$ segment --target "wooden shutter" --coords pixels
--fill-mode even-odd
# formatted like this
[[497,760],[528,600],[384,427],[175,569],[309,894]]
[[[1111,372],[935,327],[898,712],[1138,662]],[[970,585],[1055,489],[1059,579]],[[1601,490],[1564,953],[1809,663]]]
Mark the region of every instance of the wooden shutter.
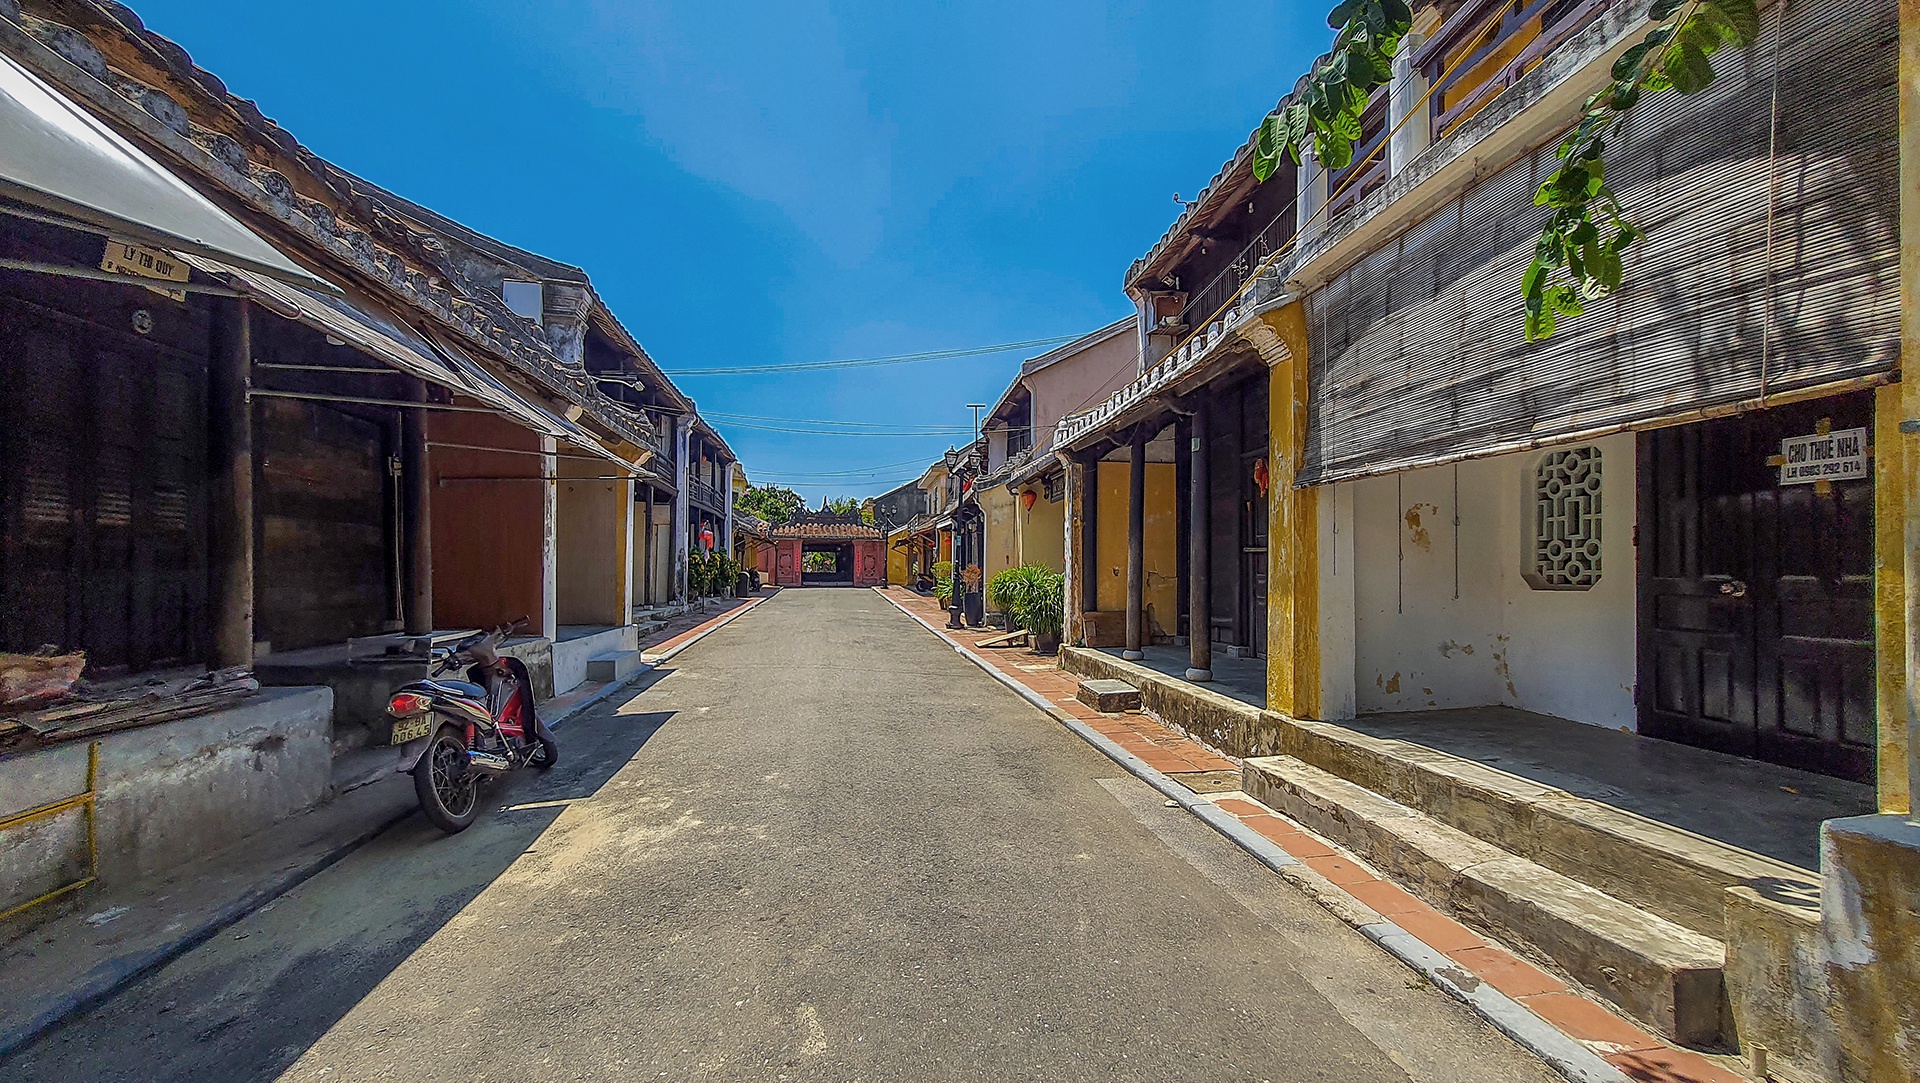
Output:
[[1764,31],[1755,45],[1715,56],[1719,77],[1703,94],[1652,96],[1609,149],[1609,181],[1648,237],[1627,253],[1627,285],[1541,344],[1524,341],[1519,283],[1547,213],[1532,203],[1534,189],[1558,165],[1553,143],[1506,166],[1308,298],[1311,391],[1303,485],[1318,484],[1525,447],[1789,392],[1873,378],[1892,371],[1898,361],[1897,18],[1892,0],[1810,0],[1763,13]]

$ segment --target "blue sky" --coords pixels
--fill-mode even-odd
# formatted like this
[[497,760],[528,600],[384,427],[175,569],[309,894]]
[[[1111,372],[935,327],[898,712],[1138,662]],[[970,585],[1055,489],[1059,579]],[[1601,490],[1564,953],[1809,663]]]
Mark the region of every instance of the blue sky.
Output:
[[[322,7],[241,0],[135,0],[140,16],[325,158],[508,243],[587,268],[601,294],[665,369],[803,362],[958,348],[1086,332],[1130,311],[1120,277],[1175,218],[1174,191],[1191,198],[1330,39],[1322,3],[725,3],[564,0],[548,3],[338,0]],[[844,420],[916,429],[969,424],[964,402],[992,402],[1030,351],[910,365],[771,376],[675,376],[706,412]],[[765,431],[718,423],[755,480],[787,482],[808,496],[884,492],[962,436],[837,437]],[[867,476],[802,477],[861,469]]]

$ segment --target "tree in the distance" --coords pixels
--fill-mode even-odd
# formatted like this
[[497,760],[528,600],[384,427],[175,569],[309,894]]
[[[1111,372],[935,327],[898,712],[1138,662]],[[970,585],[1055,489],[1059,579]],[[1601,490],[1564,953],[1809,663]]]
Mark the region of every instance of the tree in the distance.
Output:
[[806,508],[804,499],[792,489],[780,486],[756,486],[750,485],[745,493],[736,499],[735,506],[737,510],[753,515],[775,526],[786,524]]

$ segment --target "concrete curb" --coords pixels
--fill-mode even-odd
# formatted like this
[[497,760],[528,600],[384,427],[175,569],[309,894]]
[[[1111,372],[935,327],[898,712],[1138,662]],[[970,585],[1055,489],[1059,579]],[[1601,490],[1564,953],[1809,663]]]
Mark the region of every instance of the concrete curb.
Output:
[[[382,817],[360,832],[315,855],[311,860],[285,871],[211,912],[164,944],[97,964],[78,985],[25,1023],[0,1033],[1,1060],[74,1018],[104,1004],[120,992],[306,882],[417,812],[412,804],[395,814]],[[546,722],[553,729],[652,672],[652,666],[645,665],[566,709]]]
[[1631,1083],[1630,1078],[1591,1050],[1490,985],[1475,978],[1456,963],[1304,865],[1285,850],[1090,727],[999,670],[993,664],[877,588],[882,597],[1005,686],[1058,721],[1157,792],[1202,820],[1425,978],[1574,1083]]

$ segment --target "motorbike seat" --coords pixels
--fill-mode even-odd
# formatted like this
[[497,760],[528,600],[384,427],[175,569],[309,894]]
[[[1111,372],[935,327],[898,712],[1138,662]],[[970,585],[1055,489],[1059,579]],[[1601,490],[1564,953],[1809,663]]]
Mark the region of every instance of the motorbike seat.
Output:
[[446,679],[434,679],[423,682],[435,691],[468,699],[485,702],[488,691],[481,685],[467,681]]

